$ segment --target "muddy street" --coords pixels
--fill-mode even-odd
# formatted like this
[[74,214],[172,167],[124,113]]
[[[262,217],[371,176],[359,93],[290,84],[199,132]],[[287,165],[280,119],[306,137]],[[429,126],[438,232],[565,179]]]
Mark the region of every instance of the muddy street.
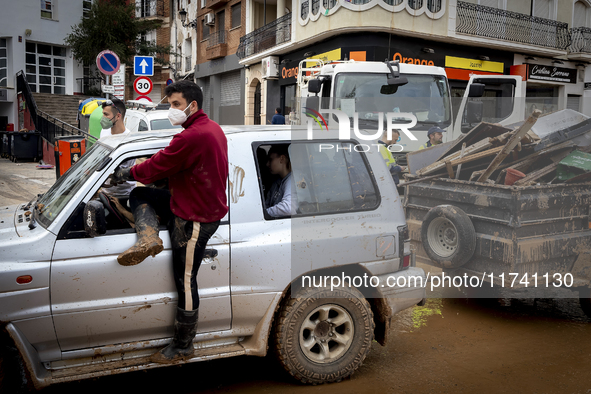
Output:
[[371,351],[363,365],[351,378],[336,384],[316,386],[304,386],[295,381],[280,368],[273,358],[241,357],[133,373],[50,387],[43,393],[56,393],[73,390],[91,393],[103,393],[116,387],[133,387],[135,392],[172,392],[180,394],[224,392],[241,393],[466,393],[492,393],[511,392],[534,393],[591,393],[591,371],[588,364],[591,354],[591,320],[583,314],[576,299],[549,300],[505,299],[499,303],[487,300],[446,299],[430,299],[425,307],[415,307],[398,315],[392,329],[392,340],[385,348],[374,342]]

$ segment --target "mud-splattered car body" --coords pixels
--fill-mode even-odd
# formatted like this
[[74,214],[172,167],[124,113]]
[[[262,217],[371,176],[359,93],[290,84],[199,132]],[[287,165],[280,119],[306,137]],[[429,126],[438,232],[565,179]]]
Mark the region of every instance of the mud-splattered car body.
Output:
[[[84,231],[82,215],[84,208],[118,165],[129,159],[150,156],[166,146],[177,130],[109,137],[100,141],[42,197],[29,203],[3,209],[0,227],[0,321],[22,357],[29,380],[37,387],[63,382],[161,366],[149,363],[148,356],[170,341],[177,297],[172,277],[170,239],[163,225],[160,230],[165,250],[134,267],[119,266],[115,257],[135,243],[136,235],[132,228],[114,229],[93,238]],[[377,150],[359,154],[369,174],[366,178],[376,188],[370,204],[325,200],[328,211],[321,212],[321,204],[305,204],[310,189],[321,182],[310,178],[318,175],[293,172],[301,209],[295,217],[273,218],[265,214],[263,185],[265,158],[261,155],[266,147],[278,143],[298,143],[288,127],[223,127],[227,136],[230,167],[228,186],[229,212],[208,244],[209,253],[199,269],[200,318],[192,362],[244,354],[262,356],[267,353],[269,337],[278,319],[278,311],[290,298],[292,287],[303,275],[320,275],[331,273],[375,276],[378,284],[361,290],[372,311],[376,340],[385,344],[391,317],[398,312],[422,301],[426,295],[423,286],[386,286],[387,277],[424,277],[423,270],[414,266],[401,203],[394,184]],[[305,150],[293,147],[292,162],[299,155],[306,160]],[[321,162],[313,162],[307,168],[324,168]],[[323,175],[323,185],[331,184],[329,173]],[[351,175],[351,170],[341,166],[335,170]],[[303,136],[301,144],[309,143]]]

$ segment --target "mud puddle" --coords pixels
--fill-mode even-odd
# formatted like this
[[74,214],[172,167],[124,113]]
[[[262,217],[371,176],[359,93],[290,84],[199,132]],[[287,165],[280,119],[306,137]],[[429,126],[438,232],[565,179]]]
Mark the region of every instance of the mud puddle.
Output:
[[430,299],[425,307],[416,307],[399,314],[393,324],[390,342],[384,348],[375,342],[363,366],[349,379],[337,384],[314,386],[304,386],[295,381],[282,370],[272,357],[240,357],[102,378],[92,381],[55,386],[43,392],[62,392],[72,389],[92,393],[101,393],[114,387],[133,387],[133,392],[219,393],[478,393],[591,393],[591,320],[583,314],[576,299],[549,300],[509,299],[500,300]]

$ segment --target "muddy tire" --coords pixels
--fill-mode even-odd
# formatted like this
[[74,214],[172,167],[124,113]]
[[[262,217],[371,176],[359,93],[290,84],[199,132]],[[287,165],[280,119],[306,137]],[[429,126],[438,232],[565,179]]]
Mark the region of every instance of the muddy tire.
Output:
[[14,394],[27,393],[34,389],[32,386],[27,380],[25,375],[23,362],[17,350],[5,334],[0,333],[0,393],[9,393]]
[[452,269],[460,267],[470,260],[474,253],[476,245],[476,235],[474,227],[470,219],[465,212],[458,208],[450,205],[442,205],[431,209],[424,218],[421,228],[421,238],[424,249],[427,254],[432,261],[442,268]]
[[591,289],[589,288],[584,288],[579,290],[579,299],[580,305],[582,309],[587,316],[591,318]]
[[368,302],[358,290],[346,287],[342,287],[334,290],[314,288],[303,291],[300,298],[287,298],[281,308],[274,332],[274,351],[285,370],[303,383],[314,384],[337,382],[352,375],[361,365],[371,348],[375,325],[371,308]]

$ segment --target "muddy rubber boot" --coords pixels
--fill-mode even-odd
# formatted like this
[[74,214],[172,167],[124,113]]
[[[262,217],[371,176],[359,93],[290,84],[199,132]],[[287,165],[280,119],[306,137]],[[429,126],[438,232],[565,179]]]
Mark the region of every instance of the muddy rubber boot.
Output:
[[174,335],[173,340],[168,346],[151,356],[150,361],[156,363],[169,364],[181,361],[186,361],[193,357],[194,352],[193,341],[197,329],[198,313],[198,309],[193,311],[189,311],[177,308],[177,313],[174,325]]
[[119,264],[126,266],[132,266],[140,263],[149,256],[153,257],[163,250],[163,243],[158,234],[158,221],[154,209],[147,204],[142,204],[135,209],[134,214],[135,226],[138,237],[137,242],[130,248],[117,257]]

